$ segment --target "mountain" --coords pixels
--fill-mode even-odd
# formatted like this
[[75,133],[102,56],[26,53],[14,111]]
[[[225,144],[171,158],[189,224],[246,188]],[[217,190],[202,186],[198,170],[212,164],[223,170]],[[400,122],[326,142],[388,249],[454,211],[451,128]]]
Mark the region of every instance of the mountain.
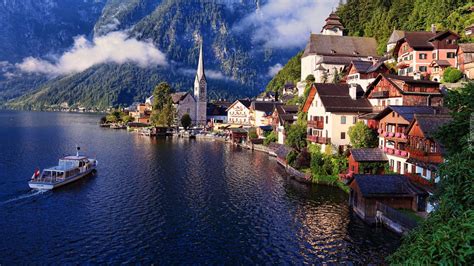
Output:
[[[258,11],[258,7],[268,2],[257,0],[223,0],[219,1],[197,0],[109,0],[104,3],[100,1],[80,1],[91,9],[87,21],[95,20],[95,23],[84,23],[82,28],[78,28],[65,38],[70,40],[59,43],[48,41],[51,49],[39,49],[30,55],[49,60],[45,55],[52,54],[57,55],[72,45],[73,35],[82,34],[90,39],[105,36],[113,31],[121,31],[140,41],[152,43],[167,56],[168,66],[153,66],[141,67],[131,64],[117,64],[113,62],[104,62],[78,73],[62,74],[54,78],[48,77],[44,83],[45,75],[27,75],[36,82],[29,85],[23,82],[25,74],[16,72],[8,73],[8,78],[0,76],[0,101],[7,101],[10,108],[30,108],[39,109],[62,104],[105,107],[111,106],[126,105],[138,100],[142,101],[159,81],[167,81],[173,84],[175,90],[187,91],[191,88],[198,57],[198,50],[200,39],[204,44],[205,63],[209,85],[210,97],[221,97],[232,98],[255,95],[263,90],[271,77],[267,74],[270,67],[279,63],[285,62],[300,48],[288,49],[273,49],[256,45],[250,37],[254,30],[251,26],[243,31],[238,29],[239,24],[243,18]],[[12,64],[20,62],[27,55],[23,52],[13,52],[14,56],[3,57]],[[59,0],[39,1],[37,5],[53,5],[55,10],[61,7]],[[7,93],[12,87],[21,88],[22,92],[20,96]],[[72,13],[68,21],[83,20],[85,18]],[[54,37],[35,37],[35,44]],[[58,16],[50,21],[58,21],[62,17]],[[11,23],[10,19],[6,22],[1,18],[3,24]],[[9,39],[4,40],[12,46]]]

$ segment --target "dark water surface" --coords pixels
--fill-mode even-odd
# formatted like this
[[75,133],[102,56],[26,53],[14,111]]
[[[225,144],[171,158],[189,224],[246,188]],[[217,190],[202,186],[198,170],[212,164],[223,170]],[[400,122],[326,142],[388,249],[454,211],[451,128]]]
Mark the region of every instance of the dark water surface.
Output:
[[[98,263],[226,264],[252,264],[345,262],[360,263],[379,263],[399,245],[399,238],[384,229],[370,228],[350,213],[347,203],[347,195],[332,187],[302,185],[288,179],[276,161],[261,153],[235,149],[219,142],[160,139],[152,139],[123,131],[99,128],[96,123],[100,116],[83,114],[16,112],[0,112],[0,264],[37,263],[41,264],[93,262]],[[99,159],[98,174],[52,192],[39,193],[29,190],[27,183],[35,168],[55,165],[60,156],[73,152],[77,143],[89,154]]]

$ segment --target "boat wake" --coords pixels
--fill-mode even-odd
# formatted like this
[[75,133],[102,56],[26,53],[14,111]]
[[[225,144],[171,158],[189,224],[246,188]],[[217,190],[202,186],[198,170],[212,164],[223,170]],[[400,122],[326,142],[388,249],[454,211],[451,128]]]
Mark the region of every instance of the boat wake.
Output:
[[49,191],[47,190],[32,190],[27,193],[16,197],[5,201],[4,202],[0,202],[0,206],[19,201],[34,197],[45,193]]

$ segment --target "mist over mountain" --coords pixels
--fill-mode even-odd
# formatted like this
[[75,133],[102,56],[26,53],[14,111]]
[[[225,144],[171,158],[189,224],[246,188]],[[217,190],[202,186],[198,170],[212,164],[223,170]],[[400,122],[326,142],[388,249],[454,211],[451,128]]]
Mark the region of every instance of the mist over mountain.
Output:
[[304,47],[309,31],[319,31],[324,18],[338,2],[331,0],[299,0],[297,6],[284,0],[109,0],[85,0],[81,1],[65,0],[40,0],[42,1],[3,2],[0,6],[5,8],[0,11],[0,40],[0,61],[4,66],[0,71],[0,103],[7,101],[10,107],[39,109],[66,103],[70,106],[101,107],[124,105],[143,100],[159,81],[169,81],[176,90],[186,91],[191,89],[198,56],[199,42],[203,40],[206,72],[209,79],[210,98],[222,97],[231,98],[254,95],[262,91],[269,80],[287,60]]

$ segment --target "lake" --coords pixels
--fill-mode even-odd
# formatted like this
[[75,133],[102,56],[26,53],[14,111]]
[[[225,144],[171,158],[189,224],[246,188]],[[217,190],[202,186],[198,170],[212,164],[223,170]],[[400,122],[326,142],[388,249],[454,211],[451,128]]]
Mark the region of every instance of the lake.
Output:
[[[151,138],[124,131],[97,127],[99,115],[85,114],[0,111],[0,264],[117,263],[206,264],[309,264],[329,262],[370,263],[382,263],[385,257],[399,247],[399,237],[384,229],[369,227],[351,213],[348,206],[348,195],[334,187],[301,184],[289,179],[281,167],[266,154],[239,149],[220,142],[166,138]],[[43,168],[54,165],[61,156],[75,153],[76,144],[81,147],[81,151],[99,160],[98,173],[54,191],[38,192],[30,190],[27,183],[36,167]]]

